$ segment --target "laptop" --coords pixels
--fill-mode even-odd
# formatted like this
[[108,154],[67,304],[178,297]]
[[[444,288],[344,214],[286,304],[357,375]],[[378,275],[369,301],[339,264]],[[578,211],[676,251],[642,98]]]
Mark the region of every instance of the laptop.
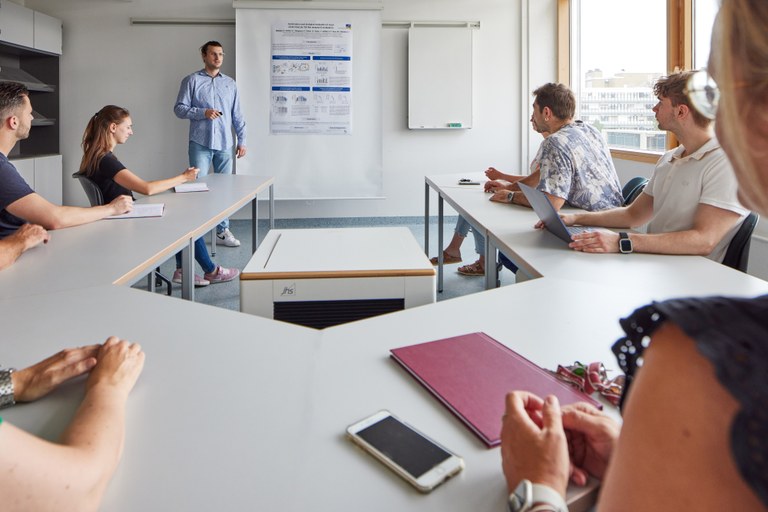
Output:
[[573,235],[594,230],[588,227],[578,226],[569,227],[565,225],[557,212],[549,200],[545,193],[537,189],[518,182],[519,187],[536,213],[547,229],[561,239],[570,244]]

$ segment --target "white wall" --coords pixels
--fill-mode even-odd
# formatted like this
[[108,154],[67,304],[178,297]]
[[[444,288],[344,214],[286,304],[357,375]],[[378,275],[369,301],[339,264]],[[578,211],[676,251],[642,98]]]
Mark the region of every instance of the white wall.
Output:
[[[65,166],[64,204],[88,204],[78,184],[66,177],[77,169],[81,155],[79,144],[87,119],[106,103],[122,105],[132,112],[135,136],[125,145],[116,149],[117,156],[132,170],[151,180],[180,172],[186,165],[187,123],[174,117],[172,110],[181,77],[201,67],[197,48],[209,38],[222,41],[226,54],[224,72],[234,75],[234,27],[130,26],[130,17],[203,18],[235,18],[231,0],[135,0],[127,2],[112,0],[27,0],[25,5],[64,20],[64,54],[61,61],[61,149]],[[383,20],[449,20],[480,21],[481,27],[475,34],[475,127],[470,130],[432,132],[407,130],[407,29],[382,28],[383,102],[384,200],[314,201],[278,202],[278,217],[410,216],[423,214],[423,178],[424,174],[481,171],[490,165],[517,172],[520,161],[528,158],[521,146],[521,118],[529,114],[521,112],[521,76],[520,72],[521,44],[520,0],[384,0]],[[267,123],[267,119],[248,119],[248,123]],[[542,61],[553,67],[552,55]],[[554,0],[545,0],[543,4],[554,4]]]

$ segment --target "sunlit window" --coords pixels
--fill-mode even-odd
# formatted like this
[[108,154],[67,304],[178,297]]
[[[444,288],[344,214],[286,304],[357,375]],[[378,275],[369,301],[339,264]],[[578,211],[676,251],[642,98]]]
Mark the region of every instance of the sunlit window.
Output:
[[656,101],[652,91],[653,84],[667,70],[667,0],[571,0],[570,5],[571,65],[571,85],[577,97],[577,117],[599,129],[612,149],[661,152],[665,149],[666,132],[659,131],[652,108]]
[[693,0],[693,64],[695,69],[699,69],[707,66],[710,50],[711,33],[715,17],[719,7],[719,0]]

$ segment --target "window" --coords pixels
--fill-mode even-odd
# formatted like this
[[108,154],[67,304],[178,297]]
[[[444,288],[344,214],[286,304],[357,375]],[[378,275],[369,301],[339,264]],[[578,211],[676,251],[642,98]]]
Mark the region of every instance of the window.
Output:
[[710,44],[711,34],[719,2],[718,0],[694,0],[693,5],[693,68],[699,69],[707,66],[710,50]]
[[662,151],[677,144],[673,136],[659,130],[652,109],[656,102],[652,87],[657,78],[676,69],[692,69],[705,67],[708,59],[712,26],[720,0],[581,0],[558,0],[559,52],[559,80],[570,85],[577,97],[577,117],[599,128],[609,144],[615,157],[654,163]]
[[625,150],[656,151],[656,147],[648,148],[647,141],[667,134],[657,129],[653,111],[647,108],[655,80],[666,73],[667,47],[667,0],[570,0],[571,86],[577,98],[576,117],[593,124],[590,112],[607,111],[617,114],[610,116],[598,126],[611,147]]

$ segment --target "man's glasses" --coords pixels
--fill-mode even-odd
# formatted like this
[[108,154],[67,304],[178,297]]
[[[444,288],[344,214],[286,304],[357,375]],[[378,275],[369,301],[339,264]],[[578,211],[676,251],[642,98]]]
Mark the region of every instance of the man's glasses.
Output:
[[716,116],[720,95],[719,89],[713,78],[709,74],[706,70],[699,70],[692,74],[688,80],[684,91],[694,108],[701,114],[709,119],[714,120]]

